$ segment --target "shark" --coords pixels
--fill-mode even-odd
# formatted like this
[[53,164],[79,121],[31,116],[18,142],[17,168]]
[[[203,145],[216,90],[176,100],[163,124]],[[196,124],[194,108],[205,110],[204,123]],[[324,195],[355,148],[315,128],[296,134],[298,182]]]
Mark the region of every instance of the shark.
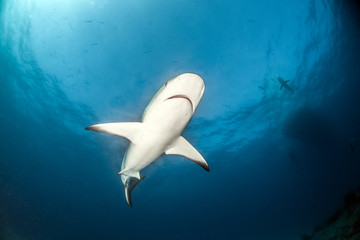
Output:
[[130,142],[123,157],[120,171],[121,179],[125,189],[125,197],[129,206],[132,207],[131,191],[143,180],[145,176],[140,176],[140,171],[147,167],[164,154],[171,155],[180,155],[194,162],[209,172],[209,167],[203,156],[181,135],[192,118],[202,98],[205,88],[204,80],[198,75],[194,73],[184,73],[171,79],[164,84],[153,97],[144,112],[141,121],[137,122],[117,122],[96,124],[86,127],[86,130],[90,130],[119,136],[128,139]]
[[291,88],[288,84],[288,82],[291,80],[284,80],[283,78],[279,77],[278,76],[278,80],[281,85],[280,87],[280,91],[283,87],[291,91],[293,91],[295,90]]

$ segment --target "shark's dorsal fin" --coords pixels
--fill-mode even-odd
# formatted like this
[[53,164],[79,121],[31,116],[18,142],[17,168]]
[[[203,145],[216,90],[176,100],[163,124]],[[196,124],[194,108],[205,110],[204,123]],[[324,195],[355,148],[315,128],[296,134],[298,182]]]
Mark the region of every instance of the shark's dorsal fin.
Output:
[[133,143],[136,144],[137,139],[141,136],[142,128],[143,124],[140,122],[114,122],[116,123],[112,123],[98,124],[87,127],[86,130],[91,130],[99,132],[102,132],[127,138],[129,140]]
[[202,167],[207,171],[209,171],[209,167],[207,163],[200,153],[187,141],[184,137],[180,136],[171,144],[165,152],[167,154],[181,155],[193,161]]

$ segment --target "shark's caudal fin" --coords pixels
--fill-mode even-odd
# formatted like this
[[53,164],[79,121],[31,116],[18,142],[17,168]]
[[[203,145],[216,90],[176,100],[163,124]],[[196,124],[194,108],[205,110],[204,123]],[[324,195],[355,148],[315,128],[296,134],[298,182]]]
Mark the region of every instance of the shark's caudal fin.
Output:
[[131,193],[133,189],[137,186],[139,182],[143,180],[146,177],[144,176],[140,177],[140,175],[139,171],[135,171],[127,170],[126,168],[121,171],[117,174],[121,175],[123,183],[124,183],[125,191],[125,196],[128,203],[131,208],[132,206],[132,202]]
[[143,126],[141,122],[114,122],[116,123],[112,123],[98,124],[87,127],[86,130],[94,130],[92,131],[102,132],[127,138],[129,140],[133,143],[135,144],[137,139],[140,134],[142,127]]
[[187,141],[184,137],[180,136],[173,142],[165,152],[167,154],[171,154],[180,155],[185,157],[193,161],[202,167],[207,171],[209,171],[209,167],[207,163],[200,153]]
[[125,186],[125,193],[126,199],[130,207],[132,207],[132,202],[131,193],[134,188],[146,177],[144,176],[143,176],[139,179],[135,177],[129,177],[126,179]]

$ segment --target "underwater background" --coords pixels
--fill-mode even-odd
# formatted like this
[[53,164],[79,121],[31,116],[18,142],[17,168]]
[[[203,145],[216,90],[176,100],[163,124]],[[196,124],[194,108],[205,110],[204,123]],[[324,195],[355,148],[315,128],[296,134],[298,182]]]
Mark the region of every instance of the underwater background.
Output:
[[[0,0],[0,239],[42,240],[79,239],[193,239],[294,240],[312,232],[314,227],[324,221],[343,205],[344,195],[360,187],[360,37],[359,5],[357,1],[325,0],[230,1],[210,0],[181,1],[147,0]],[[133,209],[127,205],[121,180],[117,174],[128,141],[119,137],[85,131],[85,127],[98,123],[122,121],[138,121],[151,98],[166,81],[183,72],[195,72],[204,79],[206,88],[203,98],[192,120],[183,134],[206,159],[210,167],[209,173],[182,157],[164,156],[140,174],[147,176],[132,193]],[[291,89],[281,88],[279,77],[285,80]]]

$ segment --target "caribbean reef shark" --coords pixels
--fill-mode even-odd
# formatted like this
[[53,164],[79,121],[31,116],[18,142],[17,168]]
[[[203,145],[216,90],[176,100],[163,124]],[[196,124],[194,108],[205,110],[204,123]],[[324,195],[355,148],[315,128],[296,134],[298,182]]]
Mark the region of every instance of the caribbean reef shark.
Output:
[[140,177],[140,171],[148,166],[156,160],[163,154],[172,154],[184,156],[209,171],[209,167],[207,163],[200,153],[181,135],[190,121],[203,95],[205,89],[205,85],[203,79],[199,75],[191,73],[184,73],[166,82],[154,96],[145,110],[141,122],[119,122],[98,124],[87,127],[86,129],[124,137],[131,141],[124,155],[121,167],[120,175],[125,188],[125,197],[130,207],[132,207],[131,192],[140,181],[144,179],[144,176]]
[[291,88],[288,84],[288,82],[291,80],[286,80],[286,82],[283,78],[279,77],[278,76],[278,80],[280,83],[281,84],[280,89],[281,91],[282,87],[283,87],[291,91],[293,91],[295,90]]

